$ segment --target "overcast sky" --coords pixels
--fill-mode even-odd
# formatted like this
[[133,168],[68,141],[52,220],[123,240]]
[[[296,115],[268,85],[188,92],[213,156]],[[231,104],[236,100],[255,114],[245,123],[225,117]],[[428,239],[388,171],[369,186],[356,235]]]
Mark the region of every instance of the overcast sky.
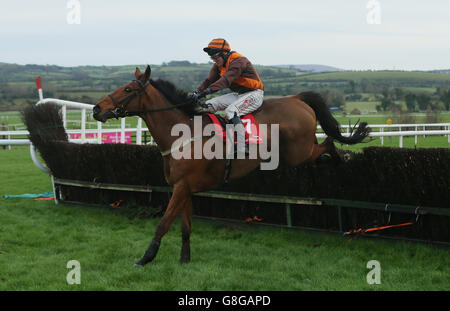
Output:
[[[269,65],[284,64],[323,64],[351,70],[380,69],[425,70],[450,68],[450,0],[347,0],[343,1],[329,0],[219,0],[165,0],[161,1],[145,0],[0,0],[0,62],[24,64],[53,64],[65,66],[94,65],[157,64],[174,60],[186,60],[205,64],[209,59],[202,49],[213,38],[222,37],[227,39],[233,49],[248,57],[255,64]],[[71,1],[80,2],[80,24],[69,24],[67,20],[74,21],[75,7],[67,8]],[[373,3],[379,3],[379,15]]]

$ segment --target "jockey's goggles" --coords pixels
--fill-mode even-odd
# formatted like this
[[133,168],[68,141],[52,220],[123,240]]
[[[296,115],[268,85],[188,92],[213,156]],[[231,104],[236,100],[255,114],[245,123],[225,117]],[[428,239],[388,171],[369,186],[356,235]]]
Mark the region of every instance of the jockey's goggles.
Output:
[[222,56],[223,52],[221,51],[218,52],[211,55],[210,54],[210,58],[214,60],[215,59],[220,58],[218,57]]

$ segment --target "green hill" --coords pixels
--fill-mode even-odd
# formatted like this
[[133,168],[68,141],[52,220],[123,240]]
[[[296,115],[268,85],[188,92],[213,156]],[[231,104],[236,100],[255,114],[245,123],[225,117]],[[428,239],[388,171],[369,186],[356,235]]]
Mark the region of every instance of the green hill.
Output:
[[[381,103],[383,98],[391,100],[385,106],[400,102],[406,103],[405,94],[413,93],[418,96],[422,94],[429,97],[425,106],[435,103],[442,108],[446,108],[444,92],[450,87],[450,74],[434,72],[378,71],[350,71],[319,73],[307,73],[299,71],[294,68],[280,68],[256,65],[258,71],[265,86],[265,96],[280,96],[296,94],[306,90],[313,90],[321,92],[326,95],[329,100],[330,105],[344,107],[345,102],[364,102],[364,107],[370,106],[372,111]],[[39,75],[43,82],[44,96],[93,103],[133,78],[135,67],[145,68],[146,64],[115,66],[90,66],[66,67],[51,65],[23,65],[0,63],[0,110],[16,110],[22,105],[36,102],[35,78]],[[212,64],[198,64],[185,61],[174,61],[160,65],[152,65],[152,79],[160,78],[171,81],[179,88],[188,92],[194,90],[208,74]],[[416,102],[417,109],[422,108]]]
[[446,74],[420,71],[345,71],[343,72],[335,72],[311,74],[305,75],[301,77],[310,80],[351,80],[359,82],[363,79],[374,80],[389,80],[410,82],[417,81],[423,82],[442,81],[450,84],[450,74]]

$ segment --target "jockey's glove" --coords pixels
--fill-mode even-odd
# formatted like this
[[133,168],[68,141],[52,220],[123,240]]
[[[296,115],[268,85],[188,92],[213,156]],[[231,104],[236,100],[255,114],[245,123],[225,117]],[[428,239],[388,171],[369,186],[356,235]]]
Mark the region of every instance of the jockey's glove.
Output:
[[214,113],[216,110],[213,106],[212,104],[201,103],[200,105],[203,109],[203,111],[211,113]]
[[192,93],[191,98],[195,99],[193,100],[198,100],[204,97],[209,94],[211,94],[211,90],[212,89],[208,88],[204,91],[196,90]]

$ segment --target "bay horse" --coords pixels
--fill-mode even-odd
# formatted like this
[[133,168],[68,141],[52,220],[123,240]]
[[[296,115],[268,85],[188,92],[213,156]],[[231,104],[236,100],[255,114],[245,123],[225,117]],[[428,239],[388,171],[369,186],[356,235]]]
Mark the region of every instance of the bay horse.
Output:
[[[361,123],[354,133],[349,136],[341,135],[339,124],[330,112],[324,100],[318,93],[304,92],[297,95],[265,100],[262,106],[253,114],[258,124],[279,125],[279,152],[282,159],[292,166],[317,159],[323,152],[332,152],[334,148],[333,139],[345,144],[355,144],[360,142],[370,133],[366,123]],[[174,85],[167,81],[150,79],[152,69],[148,65],[144,73],[136,68],[135,79],[119,88],[98,102],[93,109],[93,117],[102,123],[111,118],[117,118],[137,115],[144,120],[160,151],[170,150],[177,137],[171,136],[171,128],[177,124],[184,124],[192,128],[192,117],[199,114],[198,105],[184,92],[176,89]],[[175,159],[170,152],[162,152],[165,178],[168,184],[173,187],[173,192],[167,208],[156,229],[154,236],[142,258],[134,266],[141,267],[154,259],[159,249],[161,241],[178,215],[182,217],[182,241],[180,262],[190,262],[190,243],[192,208],[192,193],[214,189],[221,185],[227,166],[227,159]],[[231,159],[230,181],[244,176],[256,168],[263,161],[259,157],[255,159]],[[318,144],[315,134],[318,120],[327,137],[323,143]],[[200,113],[204,124],[210,123],[209,117],[205,114]],[[271,141],[270,131],[267,131],[266,140]],[[201,141],[205,143],[206,136]]]

